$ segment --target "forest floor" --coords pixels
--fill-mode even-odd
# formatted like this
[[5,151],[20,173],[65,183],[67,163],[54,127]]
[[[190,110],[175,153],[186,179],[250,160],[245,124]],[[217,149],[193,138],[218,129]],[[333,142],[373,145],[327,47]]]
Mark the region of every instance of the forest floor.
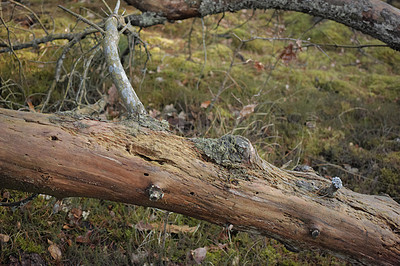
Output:
[[[179,21],[140,30],[140,36],[151,55],[150,60],[143,45],[138,45],[134,51],[122,57],[132,84],[151,116],[167,120],[176,134],[189,137],[218,137],[229,133],[243,135],[252,142],[262,158],[280,167],[288,169],[307,166],[327,178],[339,176],[347,187],[361,193],[374,194],[385,193],[400,202],[400,53],[385,47],[359,47],[383,43],[337,23],[294,12],[246,10],[236,13]],[[344,261],[318,250],[293,253],[275,240],[242,232],[237,232],[178,214],[155,209],[85,198],[69,198],[60,200],[40,194],[37,199],[18,209],[0,207],[0,264],[20,265],[26,263],[60,265],[183,265],[200,263],[206,265],[346,265]],[[102,36],[98,35],[87,38],[69,52],[65,61],[61,77],[50,97],[48,104],[44,105],[51,84],[54,79],[55,63],[67,41],[55,41],[32,48],[0,54],[0,107],[39,112],[52,112],[79,109],[103,99],[109,103],[101,116],[118,121],[123,111],[100,54],[91,49]],[[42,24],[49,32],[66,33],[83,29],[86,25],[56,7],[53,1],[36,1],[17,6],[12,2],[2,3],[2,17],[9,30],[0,24],[0,42],[25,42],[45,35],[40,23],[31,11],[35,12]],[[105,8],[94,1],[71,1],[66,7],[97,23]],[[27,193],[0,189],[0,201],[6,202],[25,198]],[[127,38],[122,36],[120,43],[121,52],[130,47]],[[82,77],[86,65],[90,65],[87,78]],[[124,4],[128,14],[138,11]],[[87,85],[82,89],[82,79]]]

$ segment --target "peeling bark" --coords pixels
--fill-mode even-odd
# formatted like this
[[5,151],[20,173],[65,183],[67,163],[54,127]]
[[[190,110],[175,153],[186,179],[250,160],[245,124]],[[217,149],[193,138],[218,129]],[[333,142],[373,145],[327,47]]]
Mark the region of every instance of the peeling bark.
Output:
[[400,205],[388,197],[357,194],[347,189],[340,189],[332,198],[319,194],[330,186],[331,182],[313,173],[283,171],[262,160],[247,139],[237,136],[228,136],[215,140],[182,138],[161,130],[153,130],[129,121],[114,123],[64,116],[22,112],[0,109],[0,187],[50,194],[58,197],[79,196],[104,199],[163,209],[187,215],[222,225],[233,225],[233,229],[255,232],[280,240],[291,250],[312,249],[323,249],[354,262],[370,264],[396,265],[400,259]]
[[400,51],[400,10],[386,3],[379,0],[360,0],[356,1],[346,0],[317,0],[313,1],[307,0],[228,0],[141,0],[125,0],[127,3],[132,5],[144,12],[151,12],[165,17],[169,20],[175,20],[184,19],[192,17],[200,17],[223,12],[234,12],[243,9],[278,9],[296,11],[333,20],[353,28],[380,40],[396,50]]

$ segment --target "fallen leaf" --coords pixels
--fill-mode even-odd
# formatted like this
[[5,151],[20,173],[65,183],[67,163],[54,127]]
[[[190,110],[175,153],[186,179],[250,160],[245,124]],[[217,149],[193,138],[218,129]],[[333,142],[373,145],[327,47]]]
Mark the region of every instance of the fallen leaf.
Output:
[[36,112],[34,106],[31,101],[32,100],[28,99],[27,102],[29,109],[31,112]]
[[286,47],[284,49],[280,55],[279,57],[283,62],[286,66],[287,65],[293,60],[296,58],[296,55],[293,49],[293,43],[288,43],[290,44]]
[[254,110],[257,105],[258,104],[252,104],[244,106],[240,112],[240,117],[243,118],[247,117],[254,112]]
[[202,102],[200,107],[203,108],[207,108],[211,103],[211,101],[209,100],[207,101]]
[[92,235],[93,231],[94,230],[90,230],[86,232],[85,235],[80,235],[76,237],[75,241],[78,243],[89,243],[90,241],[90,236]]
[[265,69],[265,68],[264,64],[258,61],[254,61],[254,68],[258,69],[257,70],[257,71],[261,71]]
[[154,118],[158,117],[161,113],[159,110],[153,109],[149,111],[149,115]]
[[62,228],[66,230],[72,229],[68,224],[64,224]]
[[62,253],[59,247],[55,244],[51,244],[48,248],[48,250],[50,254],[53,258],[54,260],[59,261],[61,260],[62,254]]
[[[180,225],[175,225],[167,224],[166,229],[167,232],[174,233],[194,233],[197,229],[197,227],[191,227],[186,225],[178,226]],[[151,223],[150,225],[154,228],[158,230],[164,230],[164,224],[162,223]]]
[[117,89],[115,85],[114,84],[109,88],[108,93],[108,102],[111,104],[117,104],[119,100],[118,90]]
[[192,257],[197,264],[201,264],[205,258],[207,253],[207,249],[203,247],[202,248],[198,248],[194,250],[191,251],[191,253]]
[[5,243],[9,241],[10,239],[9,235],[4,234],[0,234],[0,241],[1,243]]
[[3,191],[2,198],[5,199],[10,199],[11,195],[10,196],[10,192],[6,191],[4,193]]
[[75,241],[78,243],[88,243],[90,242],[88,237],[86,236],[84,236],[80,235],[76,237]]
[[141,231],[151,230],[155,228],[151,225],[151,224],[143,222],[144,221],[140,221],[135,225],[135,229]]
[[72,210],[71,208],[71,212],[75,218],[79,219],[82,215],[82,210],[77,208],[73,208]]
[[220,243],[216,244],[218,245],[212,245],[207,247],[207,250],[211,251],[222,250],[226,249],[228,245],[227,243],[224,244]]
[[302,49],[302,40],[299,39],[297,40],[296,41],[297,46],[300,51],[304,51]]

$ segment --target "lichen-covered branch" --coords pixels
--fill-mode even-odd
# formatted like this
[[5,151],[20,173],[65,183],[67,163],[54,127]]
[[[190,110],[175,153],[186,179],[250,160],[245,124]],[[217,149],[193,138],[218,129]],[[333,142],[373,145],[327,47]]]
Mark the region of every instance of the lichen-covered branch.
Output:
[[106,62],[113,81],[118,90],[123,101],[129,113],[141,115],[146,113],[145,108],[136,94],[129,80],[121,63],[118,53],[119,32],[118,31],[118,18],[117,14],[113,14],[105,21],[105,31],[106,31],[103,43],[104,53]]
[[288,0],[202,0],[186,1],[188,0],[124,0],[128,3],[134,6],[144,12],[152,12],[169,20],[175,20],[184,19],[192,17],[200,17],[229,11],[234,12],[243,9],[278,9],[296,11],[333,20],[353,28],[380,40],[387,44],[394,49],[400,51],[400,10],[379,0],[360,0],[356,1],[346,0],[320,0],[310,1]]
[[228,135],[218,139],[186,139],[161,130],[153,130],[141,126],[130,120],[120,123],[115,123],[63,116],[22,112],[0,109],[0,187],[49,194],[59,197],[80,196],[104,199],[163,209],[183,214],[240,230],[260,233],[282,241],[290,250],[323,249],[354,262],[361,262],[366,264],[395,265],[400,261],[400,205],[387,196],[362,195],[341,187],[340,179],[328,180],[313,173],[283,171],[262,160],[248,140],[242,137]]

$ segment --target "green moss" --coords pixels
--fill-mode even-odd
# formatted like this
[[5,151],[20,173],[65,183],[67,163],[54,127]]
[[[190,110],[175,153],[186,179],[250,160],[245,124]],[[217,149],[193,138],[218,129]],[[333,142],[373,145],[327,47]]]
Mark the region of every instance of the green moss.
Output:
[[212,44],[214,45],[207,46],[207,52],[208,56],[214,59],[220,59],[223,67],[224,63],[230,63],[231,58],[232,56],[232,52],[231,48],[225,45],[219,44]]
[[397,76],[387,75],[371,74],[373,75],[367,75],[363,80],[364,84],[372,95],[385,98],[390,101],[396,100],[400,92],[400,77]]
[[275,264],[280,258],[280,256],[272,246],[268,245],[261,251],[260,255],[264,257],[265,261],[267,261],[269,265],[269,263]]
[[[374,65],[377,66],[373,69],[378,72],[384,72],[380,74],[384,74],[388,72],[387,65],[390,67],[389,71],[394,72],[398,72],[400,71],[400,67],[398,63],[400,60],[400,53],[392,49],[388,48],[379,48],[375,49],[372,49],[368,51],[376,58],[381,62],[378,63]],[[374,43],[378,42],[379,43],[378,41],[374,41]]]
[[209,251],[207,252],[205,261],[208,263],[211,263],[213,265],[221,265],[222,261],[222,257],[223,258],[225,254],[223,250],[222,249],[218,249],[218,250]]
[[44,252],[45,249],[39,244],[35,241],[26,237],[26,236],[21,235],[17,235],[16,239],[15,237],[15,242],[24,252],[31,253],[36,253],[40,254]]
[[398,173],[395,169],[383,168],[380,171],[380,176],[381,174],[380,180],[384,185],[384,192],[392,196],[397,198],[400,194],[399,187],[400,183],[400,179]]

